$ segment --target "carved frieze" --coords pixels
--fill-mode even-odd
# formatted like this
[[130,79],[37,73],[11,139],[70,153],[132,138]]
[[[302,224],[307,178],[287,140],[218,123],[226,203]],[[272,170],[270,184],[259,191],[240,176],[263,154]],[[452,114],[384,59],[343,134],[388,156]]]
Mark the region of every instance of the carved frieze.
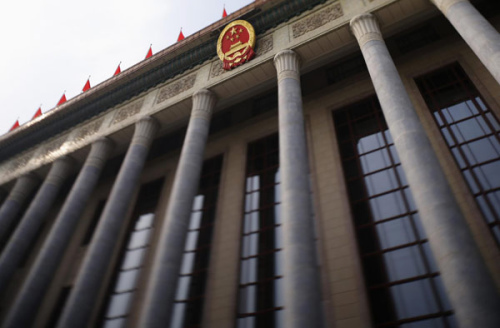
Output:
[[111,125],[115,124],[135,115],[139,113],[143,104],[144,100],[145,99],[141,99],[141,100],[136,101],[129,104],[117,110],[114,117],[112,122]]
[[80,128],[80,129],[77,133],[74,139],[74,142],[80,142],[97,132],[102,124],[104,119],[102,118],[97,120],[96,120]]
[[257,56],[262,55],[268,52],[273,49],[273,34],[269,35],[260,39],[258,39],[256,47],[256,54]]
[[30,151],[30,152],[23,154],[12,160],[9,166],[6,170],[7,172],[6,171],[7,174],[12,173],[22,168],[28,164],[28,163],[33,156],[33,152]]
[[193,74],[186,77],[182,78],[177,81],[162,88],[159,93],[156,102],[157,104],[162,102],[179,94],[193,87],[196,79],[196,74]]
[[292,32],[293,38],[297,38],[326,24],[344,15],[340,3],[336,3],[310,16],[303,19],[292,25]]
[[226,72],[223,68],[223,65],[221,61],[219,60],[213,62],[211,67],[210,76],[212,78],[216,77]]

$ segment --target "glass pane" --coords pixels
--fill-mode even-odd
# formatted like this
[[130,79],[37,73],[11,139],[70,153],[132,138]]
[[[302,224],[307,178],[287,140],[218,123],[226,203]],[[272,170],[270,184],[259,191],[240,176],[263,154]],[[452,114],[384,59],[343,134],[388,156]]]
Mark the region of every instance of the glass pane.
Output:
[[204,212],[198,211],[191,213],[189,229],[192,230],[198,229],[200,228],[201,220],[203,213]]
[[388,153],[386,149],[381,149],[383,150],[376,151],[372,153],[367,154],[360,157],[362,169],[365,174],[390,166],[390,161]]
[[204,195],[196,195],[193,202],[193,210],[201,210],[203,206],[204,199]]
[[385,253],[384,253],[383,257],[388,273],[389,281],[397,281],[416,276],[425,274],[426,272],[425,266],[419,251],[418,246],[413,246]]
[[194,267],[195,253],[190,252],[188,253],[184,253],[183,258],[181,269],[181,274],[188,274],[192,273]]
[[383,249],[389,248],[413,242],[416,240],[416,237],[409,217],[405,217],[397,220],[393,220],[383,223],[376,225],[377,234],[379,237],[380,244],[380,248]]
[[243,257],[247,257],[255,255],[258,253],[258,245],[259,237],[258,233],[252,233],[252,234],[244,236],[243,239],[243,244],[242,255]]
[[381,148],[385,145],[381,132],[379,132],[359,139],[357,146],[358,148],[358,154],[363,154],[370,151]]
[[240,283],[243,284],[254,282],[256,282],[257,278],[257,269],[258,259],[256,258],[252,258],[247,260],[242,261],[241,274]]
[[132,250],[126,252],[124,260],[122,266],[122,270],[125,270],[138,267],[141,266],[144,256],[146,252],[146,249],[141,248],[141,249]]
[[154,213],[147,213],[149,214],[144,214],[140,216],[135,226],[135,230],[139,230],[147,228],[152,227],[154,218]]
[[439,309],[433,295],[429,280],[427,279],[389,287],[393,296],[398,318],[401,319],[423,315],[438,312]]
[[186,303],[175,303],[174,305],[171,324],[169,328],[182,328],[183,326],[184,319],[186,307]]
[[369,201],[373,216],[376,221],[389,218],[398,215],[402,214],[406,212],[405,206],[400,191],[396,192],[374,198],[370,199]]
[[104,324],[104,328],[121,328],[125,326],[125,324],[126,318],[119,318],[115,319],[105,319]]
[[388,191],[394,189],[398,187],[398,185],[395,174],[393,169],[389,169],[369,175],[364,178],[368,191],[368,195],[370,196]]
[[187,298],[189,290],[189,285],[191,280],[191,276],[184,276],[179,278],[179,282],[177,288],[176,296],[176,300],[184,300]]
[[139,269],[135,269],[133,270],[120,272],[119,275],[117,284],[115,288],[115,292],[122,292],[131,290],[135,288],[137,278],[139,273]]
[[124,294],[119,294],[113,295],[110,304],[108,308],[106,317],[110,318],[124,315],[128,313],[129,304],[132,297],[133,293],[122,293]]
[[251,285],[240,289],[240,313],[248,313],[255,312],[256,306],[255,307],[256,299],[256,287],[255,285]]
[[149,230],[144,230],[133,232],[129,242],[128,248],[131,249],[146,246],[148,243],[149,237],[151,230],[147,229]]
[[187,236],[186,240],[185,249],[187,251],[191,251],[197,248],[198,238],[198,236],[200,232],[197,230],[195,231],[190,231]]
[[274,280],[274,306],[276,307],[280,307],[284,306],[284,298],[283,279],[282,278]]

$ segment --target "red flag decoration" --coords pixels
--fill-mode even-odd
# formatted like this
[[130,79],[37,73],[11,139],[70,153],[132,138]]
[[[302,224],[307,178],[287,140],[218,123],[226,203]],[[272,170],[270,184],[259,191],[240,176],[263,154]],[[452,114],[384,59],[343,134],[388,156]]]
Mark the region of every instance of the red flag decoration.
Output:
[[42,115],[41,107],[40,106],[32,118],[32,120],[36,118],[37,117]]
[[63,94],[56,106],[56,107],[61,105],[67,101],[67,100],[64,92]]
[[177,42],[181,41],[185,38],[182,32],[182,27],[180,33],[181,34],[179,34]]
[[113,76],[115,76],[121,73],[121,67],[120,69],[121,61],[118,66],[115,71],[115,72]]
[[152,46],[151,44],[147,54],[145,58],[146,59],[150,58],[152,55]]
[[225,9],[225,8],[224,6],[222,17],[223,18],[227,17],[227,13]]
[[17,119],[16,121],[12,127],[10,128],[9,132],[19,127],[19,123]]
[[82,90],[82,92],[85,92],[91,88],[90,81],[89,82],[90,77],[89,77]]

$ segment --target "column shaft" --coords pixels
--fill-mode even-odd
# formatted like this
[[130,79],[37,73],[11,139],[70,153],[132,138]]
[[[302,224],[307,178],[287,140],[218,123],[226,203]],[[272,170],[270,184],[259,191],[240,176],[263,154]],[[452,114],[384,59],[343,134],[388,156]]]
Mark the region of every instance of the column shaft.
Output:
[[65,251],[69,244],[72,236],[79,220],[97,183],[111,147],[111,140],[103,138],[93,143],[91,150],[50,232],[13,305],[4,323],[3,328],[29,327],[34,319],[50,284],[58,268]]
[[206,89],[202,89],[193,95],[193,107],[175,177],[158,245],[148,283],[147,292],[140,320],[139,327],[157,328],[169,326],[174,299],[177,286],[188,227],[194,199],[198,187],[203,161],[206,142],[208,135],[211,115],[216,101],[215,95]]
[[0,250],[1,248],[1,244],[6,244],[9,237],[9,233],[15,220],[28,198],[39,184],[39,178],[34,174],[31,173],[18,178],[13,188],[0,208]]
[[11,238],[0,256],[0,295],[6,290],[12,277],[20,263],[27,254],[28,251],[44,221],[48,212],[54,203],[61,187],[70,173],[73,162],[69,157],[63,157],[56,160],[53,164],[47,176],[20,222]]
[[298,56],[292,50],[284,50],[276,55],[274,61],[278,73],[279,139],[280,166],[282,183],[283,242],[284,262],[284,275],[283,279],[285,296],[285,327],[295,328],[310,327],[322,327],[323,317],[321,295],[320,277],[314,233],[314,224],[312,220],[312,210],[309,179],[309,167],[302,104]]
[[138,185],[140,176],[151,144],[158,129],[158,124],[154,118],[146,117],[136,123],[134,135],[100,219],[98,226],[80,269],[77,279],[57,326],[63,328],[69,327],[76,328],[87,326],[97,303],[97,298],[117,244],[120,230],[125,222],[133,195]]
[[415,111],[384,42],[374,16],[366,14],[351,19],[351,27],[358,40],[397,151],[420,213],[421,220],[428,237],[430,245],[437,262],[447,292],[461,327],[482,327],[487,328],[500,327],[500,300],[496,288],[467,225],[425,132]]
[[443,13],[473,51],[494,77],[499,84],[500,82],[500,35],[496,29],[486,20],[468,0],[431,0]]

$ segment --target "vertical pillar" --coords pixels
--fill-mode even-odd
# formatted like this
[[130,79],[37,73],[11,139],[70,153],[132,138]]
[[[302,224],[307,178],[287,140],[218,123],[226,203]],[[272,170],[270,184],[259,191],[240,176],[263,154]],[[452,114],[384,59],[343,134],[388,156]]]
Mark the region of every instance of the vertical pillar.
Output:
[[181,264],[193,202],[199,183],[211,115],[217,99],[214,94],[208,90],[203,89],[193,94],[193,105],[190,119],[176,173],[163,226],[148,283],[147,292],[141,316],[139,327],[157,328],[164,327],[169,325]]
[[64,156],[55,161],[43,183],[21,220],[14,233],[0,256],[0,295],[6,290],[12,277],[20,263],[27,254],[30,246],[33,242],[46,216],[56,199],[61,186],[68,176],[74,163],[69,157]]
[[384,42],[375,17],[369,13],[352,18],[351,28],[359,43],[396,148],[420,213],[421,220],[428,237],[430,246],[436,259],[446,290],[456,314],[460,327],[482,327],[487,328],[500,327],[500,299],[496,288],[450,188],[436,156],[415,111]]
[[118,241],[119,233],[125,221],[127,212],[134,193],[138,185],[140,176],[145,163],[148,152],[159,125],[156,120],[150,117],[145,117],[136,123],[135,130],[132,140],[100,219],[94,236],[82,264],[76,281],[57,326],[61,328],[71,327],[76,328],[87,327],[97,300],[99,292],[114,251]]
[[39,179],[33,172],[18,178],[13,188],[0,208],[0,244],[6,244],[9,237],[8,235],[11,227],[26,201],[39,183]]
[[473,51],[494,77],[499,84],[500,82],[500,35],[496,29],[480,14],[468,0],[431,0],[443,13]]
[[78,222],[98,181],[102,169],[109,154],[112,142],[106,138],[101,138],[93,143],[89,154],[51,230],[33,266],[8,314],[3,326],[5,328],[10,327],[14,328],[31,326],[47,290],[58,268],[65,251],[69,244]]
[[299,67],[299,59],[296,53],[290,50],[285,50],[278,53],[273,60],[278,73],[278,94],[280,165],[282,182],[283,243],[284,261],[284,275],[283,279],[285,298],[285,327],[295,328],[310,327],[322,327],[323,318],[320,279],[312,218],[309,178],[309,170],[302,104]]

